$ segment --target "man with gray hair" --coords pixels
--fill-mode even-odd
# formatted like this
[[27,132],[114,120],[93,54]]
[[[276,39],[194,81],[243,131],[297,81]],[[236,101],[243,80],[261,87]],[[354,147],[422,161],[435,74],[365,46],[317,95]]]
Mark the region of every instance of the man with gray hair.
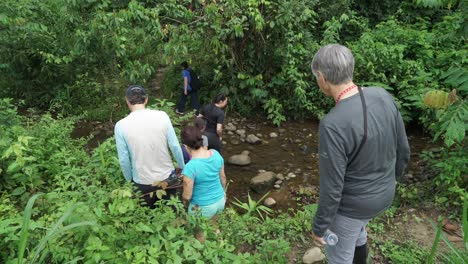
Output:
[[[148,96],[144,88],[138,85],[131,85],[126,92],[126,102],[131,112],[128,116],[117,122],[115,129],[115,137],[119,160],[124,177],[128,182],[132,182],[137,189],[143,193],[142,198],[150,208],[154,208],[154,204],[158,199],[154,192],[160,188],[152,185],[156,182],[162,182],[175,175],[175,171],[169,151],[169,148],[176,160],[180,169],[184,169],[184,162],[181,148],[169,117],[165,112],[161,111],[146,109],[146,105],[148,101]],[[175,189],[166,190],[166,194],[162,199],[168,199],[170,195],[175,194]]]
[[400,180],[410,157],[410,151],[403,121],[392,96],[382,88],[370,87],[362,89],[353,83],[354,57],[349,49],[339,44],[331,44],[323,47],[315,54],[311,65],[313,73],[321,90],[325,95],[333,97],[336,103],[335,107],[321,120],[319,128],[319,149],[320,193],[318,209],[313,222],[314,239],[321,244],[326,244],[323,237],[329,230],[338,236],[338,244],[325,246],[328,264],[366,263],[368,255],[366,225],[374,217],[382,213],[391,206],[395,194],[396,180]]

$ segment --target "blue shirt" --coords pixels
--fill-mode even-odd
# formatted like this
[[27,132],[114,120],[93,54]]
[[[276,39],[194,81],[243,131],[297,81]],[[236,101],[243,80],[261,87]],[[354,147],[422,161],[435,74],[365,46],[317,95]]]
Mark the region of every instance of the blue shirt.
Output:
[[211,205],[223,198],[225,194],[220,179],[220,172],[224,163],[222,156],[216,150],[212,150],[212,155],[207,158],[192,158],[189,163],[186,164],[182,172],[183,175],[193,180],[194,180],[192,199],[190,202],[193,204],[197,204],[201,206]]
[[[188,80],[188,83],[187,90],[188,92],[192,90],[192,88],[190,84],[191,82],[191,78],[190,73],[188,68],[186,69],[184,69],[182,73],[183,79],[183,81],[186,76]],[[183,89],[185,89],[185,83],[183,83]]]

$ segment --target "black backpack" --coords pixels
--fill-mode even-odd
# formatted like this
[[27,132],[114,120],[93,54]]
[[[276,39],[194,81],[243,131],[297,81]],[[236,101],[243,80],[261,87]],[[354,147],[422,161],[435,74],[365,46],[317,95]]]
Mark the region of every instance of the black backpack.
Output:
[[193,91],[198,91],[201,87],[201,81],[200,79],[195,72],[191,69],[189,69],[190,77],[191,77],[190,86],[191,86]]

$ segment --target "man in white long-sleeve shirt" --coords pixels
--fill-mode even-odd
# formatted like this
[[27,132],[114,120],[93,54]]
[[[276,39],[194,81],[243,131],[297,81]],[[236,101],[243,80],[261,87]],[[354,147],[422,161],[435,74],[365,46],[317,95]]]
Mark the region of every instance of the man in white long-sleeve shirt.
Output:
[[[168,115],[162,111],[146,109],[146,105],[148,101],[148,96],[143,87],[136,85],[132,85],[127,89],[126,96],[126,101],[131,113],[126,117],[117,122],[115,129],[115,136],[119,160],[123,174],[126,180],[133,183],[136,187],[143,195],[142,197],[150,208],[154,208],[154,204],[158,199],[155,193],[158,187],[152,186],[153,183],[163,181],[170,177],[175,171],[169,149],[175,158],[180,169],[184,169],[184,163],[182,151],[178,140]],[[170,195],[175,194],[175,189],[170,190],[166,190],[167,194],[163,199],[168,199]]]

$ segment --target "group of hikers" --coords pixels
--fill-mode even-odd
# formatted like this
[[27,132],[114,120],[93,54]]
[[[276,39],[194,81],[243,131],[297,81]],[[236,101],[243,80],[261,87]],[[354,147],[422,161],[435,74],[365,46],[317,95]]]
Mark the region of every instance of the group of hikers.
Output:
[[[394,198],[397,180],[401,179],[410,157],[410,150],[402,118],[392,96],[382,88],[374,87],[361,88],[353,82],[354,60],[352,53],[347,47],[337,44],[330,44],[323,47],[314,55],[311,65],[311,70],[321,91],[335,100],[336,105],[319,123],[319,167],[320,189],[318,209],[312,223],[315,242],[325,247],[328,263],[367,263],[368,252],[366,226],[369,221],[389,208]],[[220,94],[209,104],[198,109],[196,94],[191,98],[193,108],[198,110],[194,126],[185,126],[181,132],[181,147],[168,115],[162,111],[145,109],[149,97],[142,86],[134,85],[127,88],[126,100],[131,113],[115,125],[115,136],[120,164],[125,179],[133,184],[142,194],[147,205],[153,209],[158,198],[154,195],[145,195],[159,189],[152,184],[177,177],[170,153],[174,156],[183,179],[182,199],[189,213],[213,219],[224,209],[226,201],[226,178],[221,146],[224,117],[223,109],[227,103],[227,95]],[[189,65],[182,62],[184,84],[181,98],[176,111],[182,114],[186,96],[191,95]],[[327,245],[323,237],[328,231],[335,233],[339,239],[337,245]],[[163,200],[176,193],[176,189],[167,189]]]

